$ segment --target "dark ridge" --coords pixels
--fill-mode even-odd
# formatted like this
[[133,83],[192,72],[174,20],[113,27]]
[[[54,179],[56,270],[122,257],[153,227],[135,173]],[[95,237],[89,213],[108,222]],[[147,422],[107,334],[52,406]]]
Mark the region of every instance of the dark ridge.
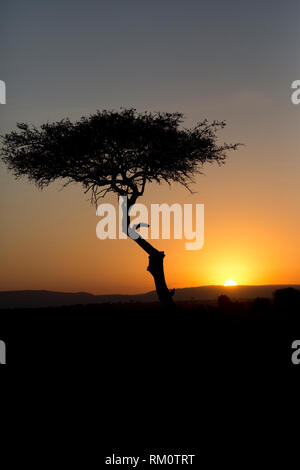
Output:
[[[19,290],[17,291],[4,291],[0,292],[0,309],[9,308],[31,308],[54,307],[68,305],[110,303],[120,303],[137,302],[148,303],[157,301],[157,296],[155,291],[142,294],[130,295],[119,294],[105,295],[96,295],[85,292],[70,293],[66,292],[59,292],[43,290]],[[227,295],[233,300],[251,300],[260,297],[272,298],[273,294],[276,290],[288,287],[299,289],[300,285],[261,285],[259,286],[237,286],[233,287],[215,286],[205,286],[176,289],[174,298],[175,302],[189,301],[202,302],[210,302],[215,301],[221,295]]]

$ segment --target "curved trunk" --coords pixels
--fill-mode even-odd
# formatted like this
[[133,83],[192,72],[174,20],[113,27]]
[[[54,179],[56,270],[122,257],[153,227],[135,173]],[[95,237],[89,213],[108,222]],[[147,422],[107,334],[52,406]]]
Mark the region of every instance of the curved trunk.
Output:
[[175,290],[169,291],[165,280],[164,269],[164,264],[163,264],[165,253],[156,249],[149,243],[141,237],[137,238],[139,239],[134,240],[141,248],[149,254],[149,263],[147,269],[153,277],[154,279],[156,291],[160,302],[164,305],[171,306],[175,306],[173,299],[173,297]]
[[164,252],[160,251],[155,248],[148,242],[144,239],[136,232],[137,238],[132,238],[128,232],[129,227],[130,223],[130,216],[128,215],[130,207],[136,202],[137,196],[132,196],[129,201],[128,209],[127,211],[127,207],[123,207],[123,231],[136,243],[149,255],[149,264],[147,269],[153,277],[154,279],[156,291],[160,302],[165,306],[172,307],[172,308],[176,306],[173,297],[175,289],[169,291],[165,280],[164,269],[164,264],[163,264],[165,255]]
[[147,269],[152,275],[154,279],[157,294],[160,301],[163,305],[175,306],[173,299],[173,297],[175,290],[169,291],[168,287],[167,287],[165,279],[164,272],[163,260],[165,256],[164,252],[158,252],[149,256],[149,264]]

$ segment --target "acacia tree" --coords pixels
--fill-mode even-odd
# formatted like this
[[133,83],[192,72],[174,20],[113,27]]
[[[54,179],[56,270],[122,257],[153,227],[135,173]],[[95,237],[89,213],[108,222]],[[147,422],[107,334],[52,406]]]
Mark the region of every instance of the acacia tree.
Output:
[[[144,192],[146,183],[156,182],[179,183],[189,190],[195,174],[200,173],[205,162],[224,163],[229,151],[237,149],[238,144],[217,144],[217,131],[225,126],[225,122],[215,121],[209,123],[206,119],[190,130],[181,127],[183,115],[179,113],[137,113],[135,109],[123,109],[119,112],[104,111],[85,117],[74,123],[67,119],[52,123],[46,123],[37,128],[23,123],[17,125],[18,131],[14,131],[2,136],[1,158],[17,178],[26,176],[42,189],[55,180],[63,180],[64,186],[72,182],[80,183],[86,193],[90,193],[92,202],[96,204],[100,198],[111,192],[128,197],[127,210],[123,212],[123,229],[130,237],[130,208]],[[149,256],[149,264],[147,269],[153,276],[159,300],[164,304],[173,305],[172,293],[168,290],[165,280],[163,266],[164,252],[159,251],[135,232],[135,236],[131,237]]]

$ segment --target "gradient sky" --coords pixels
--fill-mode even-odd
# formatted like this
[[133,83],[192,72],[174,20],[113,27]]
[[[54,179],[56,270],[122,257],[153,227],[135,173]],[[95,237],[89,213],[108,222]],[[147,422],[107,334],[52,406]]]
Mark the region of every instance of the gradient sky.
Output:
[[[186,115],[185,126],[191,126],[203,119],[224,119],[229,123],[219,138],[229,142],[242,142],[246,145],[232,154],[225,166],[207,166],[192,189],[198,193],[192,195],[179,186],[148,186],[143,202],[205,203],[205,245],[201,251],[185,251],[185,241],[162,240],[152,244],[166,252],[165,271],[169,288],[225,283],[226,279],[234,279],[240,284],[300,284],[300,176],[299,141],[300,107],[291,103],[291,82],[300,78],[300,1],[239,1],[235,0],[207,2],[197,0],[131,1],[13,1],[2,1],[0,22],[1,60],[0,77],[7,85],[7,105],[0,105],[0,135],[14,129],[16,122],[28,122],[38,125],[45,121],[57,120],[67,116],[74,120],[97,110],[135,107],[139,111],[180,111]],[[41,192],[25,180],[16,182],[1,164],[0,171],[1,260],[0,289],[45,289],[65,291],[88,291],[96,293],[135,293],[153,289],[153,281],[147,270],[147,256],[131,240],[101,241],[96,238],[96,225],[99,220],[80,187],[72,186],[59,192],[57,183]],[[108,197],[105,202],[114,202],[114,198]]]

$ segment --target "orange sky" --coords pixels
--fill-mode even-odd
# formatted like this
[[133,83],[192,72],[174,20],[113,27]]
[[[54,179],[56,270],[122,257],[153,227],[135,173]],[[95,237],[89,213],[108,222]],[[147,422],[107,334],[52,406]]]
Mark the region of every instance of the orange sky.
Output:
[[[257,169],[256,159],[251,160],[252,147],[244,147],[231,157],[226,165],[207,167],[205,176],[198,176],[195,188],[198,192],[192,195],[178,185],[171,189],[167,186],[150,186],[141,202],[150,203],[205,203],[205,240],[203,249],[198,251],[186,251],[184,240],[165,240],[153,241],[154,246],[166,252],[165,267],[167,281],[170,288],[224,283],[228,279],[234,279],[240,284],[279,284],[300,283],[300,221],[297,210],[300,200],[296,172],[293,180],[284,167]],[[1,211],[4,230],[1,234],[1,289],[43,289],[73,291],[89,291],[95,293],[135,293],[153,289],[152,276],[146,271],[148,257],[132,240],[99,240],[96,236],[96,226],[99,219],[79,187],[73,186],[60,192],[57,184],[41,192],[28,183],[15,182],[11,177],[6,177],[6,189],[11,199],[3,198]],[[104,202],[114,202],[114,197],[107,197]]]
[[[154,246],[166,252],[165,270],[168,288],[217,284],[233,279],[239,284],[300,284],[300,176],[299,141],[300,107],[291,104],[291,83],[299,77],[300,4],[289,8],[285,2],[263,2],[256,0],[246,3],[235,0],[211,2],[191,1],[188,9],[183,2],[176,1],[132,3],[122,2],[75,2],[70,9],[67,3],[55,1],[51,2],[18,2],[18,9],[7,1],[0,18],[1,78],[7,85],[7,104],[0,106],[0,134],[13,130],[17,122],[29,122],[35,125],[68,117],[73,121],[98,110],[133,106],[139,111],[181,111],[186,117],[184,126],[189,127],[204,119],[227,120],[228,126],[220,134],[221,141],[245,143],[223,166],[208,166],[192,188],[196,193],[192,195],[180,186],[148,186],[141,203],[205,203],[205,240],[203,250],[185,251],[185,241],[163,240],[153,242]],[[25,180],[16,182],[0,164],[0,213],[1,219],[0,248],[0,289],[44,289],[66,291],[89,291],[95,293],[135,293],[154,289],[152,277],[146,270],[148,262],[146,254],[130,240],[100,241],[96,236],[97,214],[78,185],[58,191],[58,183],[41,192]],[[104,202],[118,202],[109,197]]]

